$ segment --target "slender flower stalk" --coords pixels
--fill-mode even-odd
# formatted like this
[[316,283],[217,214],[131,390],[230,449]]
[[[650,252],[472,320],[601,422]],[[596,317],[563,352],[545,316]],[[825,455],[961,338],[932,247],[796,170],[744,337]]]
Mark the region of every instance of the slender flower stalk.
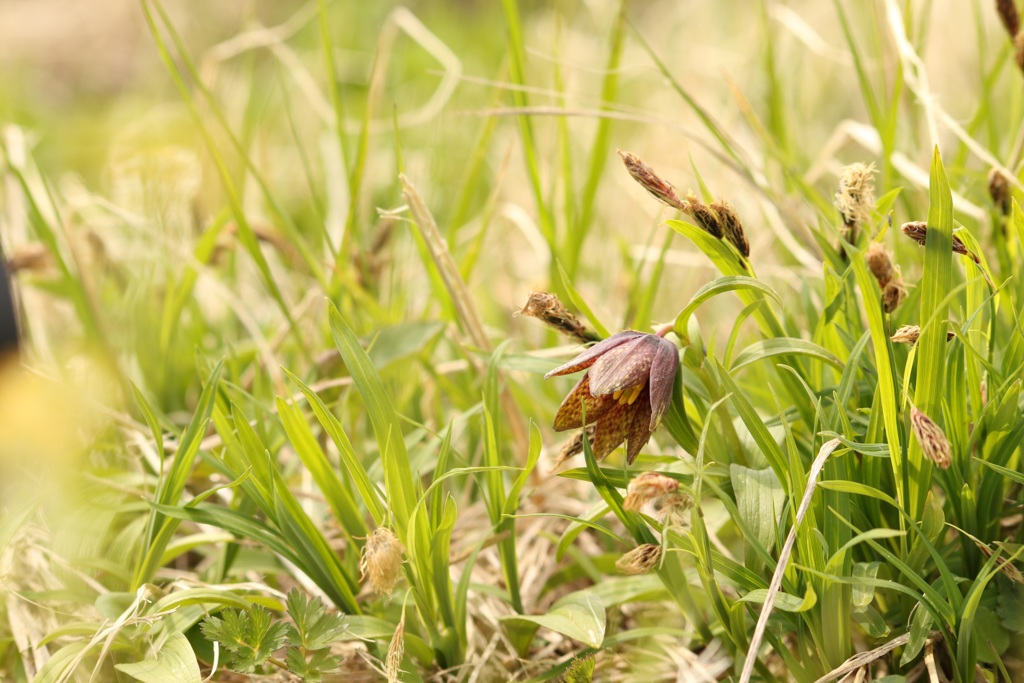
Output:
[[679,360],[677,346],[660,336],[625,330],[595,345],[573,359],[546,374],[545,379],[587,370],[559,407],[553,424],[556,431],[575,430],[595,423],[593,447],[596,458],[601,459],[625,441],[627,448],[627,463],[632,463],[657,427],[671,402]]

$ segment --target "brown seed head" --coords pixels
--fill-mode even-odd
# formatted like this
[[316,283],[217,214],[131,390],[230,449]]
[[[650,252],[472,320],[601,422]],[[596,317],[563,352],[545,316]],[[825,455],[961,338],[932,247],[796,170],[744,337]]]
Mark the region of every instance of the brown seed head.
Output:
[[650,194],[664,204],[681,211],[685,211],[684,205],[670,183],[666,182],[656,174],[654,170],[633,154],[617,150],[627,170],[634,179]]
[[686,198],[683,211],[689,214],[694,220],[699,227],[718,239],[722,239],[725,233],[722,222],[719,216],[712,208],[705,204],[696,196],[691,193]]
[[1016,35],[1014,39],[1015,59],[1018,66],[1024,72],[1024,31],[1019,31]]
[[588,438],[592,443],[596,429],[596,425],[590,425],[585,429],[575,433],[562,445],[555,465],[556,467],[570,458],[583,452],[583,435],[585,431]]
[[55,262],[49,250],[42,243],[33,242],[20,245],[12,250],[6,263],[7,271],[12,274],[21,271],[27,271],[38,274],[51,270],[55,267]]
[[733,244],[744,258],[749,258],[750,252],[749,244],[747,240],[740,220],[738,216],[730,205],[720,199],[719,201],[712,203],[710,208],[718,215],[722,229],[724,238]]
[[541,291],[535,291],[530,294],[528,301],[517,314],[538,319],[563,334],[583,343],[600,341],[600,337],[580,323],[574,314],[565,307],[555,294]]
[[845,167],[840,178],[838,189],[834,196],[834,204],[843,217],[844,225],[848,228],[867,222],[875,203],[873,177],[875,170],[874,164],[864,164],[858,162]]
[[1005,176],[997,169],[992,169],[989,174],[988,181],[988,187],[990,196],[997,207],[1004,216],[1008,215],[1010,210],[1010,193],[1009,184]]
[[892,342],[912,345],[916,343],[920,335],[920,327],[916,325],[904,325],[899,328],[890,338]]
[[[901,227],[902,232],[916,242],[921,246],[925,247],[928,229],[926,222],[920,221],[904,223]],[[952,237],[952,251],[958,254],[971,256],[977,262],[978,260],[967,248],[962,240],[954,234]]]
[[[890,338],[892,342],[912,345],[917,343],[920,333],[920,328],[916,325],[903,325]],[[947,331],[947,341],[951,341],[957,335],[952,331]]]
[[647,471],[641,474],[631,480],[628,485],[626,498],[623,503],[623,508],[627,510],[636,511],[640,510],[645,504],[677,490],[679,485],[675,479],[656,472]]
[[907,293],[907,289],[902,278],[898,274],[895,278],[889,281],[882,289],[882,298],[881,296],[883,310],[887,313],[891,313],[897,309],[904,299]]
[[881,243],[877,242],[872,242],[869,246],[865,254],[868,267],[882,289],[897,275],[889,253]]
[[642,544],[620,557],[615,567],[625,574],[636,575],[648,573],[658,566],[663,552],[661,545],[651,544]]
[[912,429],[922,449],[923,455],[941,469],[948,469],[951,463],[951,446],[942,429],[930,418],[922,412],[916,406],[911,408],[911,423]]
[[380,526],[370,535],[363,549],[360,565],[361,572],[364,579],[368,578],[372,589],[379,594],[390,594],[397,583],[400,573],[405,549],[393,532],[386,528]]
[[[1020,584],[1024,584],[1024,575],[1010,562],[1005,557],[1001,556],[996,558],[996,564],[999,570],[1012,581]],[[993,550],[984,544],[975,540],[975,544],[984,555],[989,558],[994,554]]]
[[1010,37],[1013,38],[1019,33],[1020,24],[1019,15],[1016,7],[1015,0],[996,0],[997,12]]

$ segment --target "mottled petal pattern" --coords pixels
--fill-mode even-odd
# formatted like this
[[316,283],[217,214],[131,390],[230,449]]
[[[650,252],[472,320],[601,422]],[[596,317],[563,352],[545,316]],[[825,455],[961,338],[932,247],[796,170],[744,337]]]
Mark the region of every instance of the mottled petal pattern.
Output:
[[591,377],[591,391],[596,395],[609,394],[627,388],[643,384],[649,376],[652,358],[649,334],[630,341],[615,348],[604,354],[593,364],[588,373]]
[[[617,334],[587,350],[569,362],[548,373],[546,378],[587,369],[558,409],[554,425],[556,431],[575,429],[594,424],[592,446],[596,459],[603,459],[625,441],[627,463],[632,464],[648,441],[670,404],[679,362],[678,350],[673,343],[656,335],[628,331]],[[586,426],[583,419],[584,408],[586,412]]]
[[574,373],[591,366],[601,356],[616,347],[643,334],[633,331],[624,331],[616,334],[601,342],[589,348],[568,362],[550,371],[545,375],[545,379],[558,376]]
[[618,405],[612,396],[593,396],[590,390],[590,378],[588,373],[581,378],[563,401],[556,414],[554,425],[555,431],[563,431],[583,427],[581,402],[585,403],[587,424],[592,424],[598,420],[612,407]]
[[618,447],[626,437],[632,413],[635,412],[635,405],[631,406],[623,403],[614,402],[613,407],[605,413],[597,423],[592,445],[596,459],[601,460]]
[[651,398],[649,393],[650,389],[646,387],[634,405],[635,409],[630,417],[628,429],[626,434],[627,458],[627,464],[632,464],[654,431],[650,428],[651,418]]
[[650,390],[650,404],[651,412],[649,426],[649,431],[653,432],[668,409],[672,397],[679,360],[678,350],[674,344],[660,337],[651,367],[649,384]]

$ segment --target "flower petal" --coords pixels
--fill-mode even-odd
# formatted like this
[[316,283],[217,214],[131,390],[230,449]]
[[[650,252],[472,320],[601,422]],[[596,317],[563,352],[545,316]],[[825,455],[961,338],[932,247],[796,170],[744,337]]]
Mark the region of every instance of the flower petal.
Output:
[[653,431],[650,426],[652,421],[651,406],[651,398],[648,394],[650,390],[649,386],[642,391],[635,404],[635,410],[632,415],[626,435],[627,451],[627,464],[632,464],[638,456],[643,447],[648,442]]
[[612,407],[598,420],[595,433],[592,442],[595,458],[601,460],[618,447],[625,439],[634,412],[639,401],[631,405],[613,400]]
[[659,344],[654,356],[650,371],[650,404],[651,412],[649,426],[649,431],[653,432],[658,425],[669,406],[672,398],[679,361],[679,352],[676,346],[670,341],[659,337]]
[[555,416],[554,427],[555,431],[563,431],[583,427],[581,401],[585,403],[587,424],[592,424],[599,419],[613,406],[618,404],[611,396],[593,396],[590,391],[589,373],[583,375],[561,404]]
[[653,335],[642,335],[603,354],[593,365],[590,371],[591,379],[591,392],[596,395],[609,394],[623,389],[640,385],[645,382],[649,374],[658,338]]
[[545,375],[545,379],[573,373],[591,366],[597,358],[612,349],[643,334],[633,331],[625,331],[616,334],[596,344],[566,363],[550,371]]

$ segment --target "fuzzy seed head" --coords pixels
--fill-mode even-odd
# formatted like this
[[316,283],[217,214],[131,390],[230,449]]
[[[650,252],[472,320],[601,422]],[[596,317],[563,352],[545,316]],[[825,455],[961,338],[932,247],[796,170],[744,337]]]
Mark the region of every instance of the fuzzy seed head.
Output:
[[641,474],[630,481],[627,488],[627,494],[623,504],[624,510],[639,511],[646,503],[651,502],[677,490],[679,485],[675,479],[656,472],[647,471]]
[[858,162],[845,167],[840,178],[838,189],[834,196],[834,204],[841,214],[846,227],[851,228],[868,221],[875,203],[873,177],[875,170],[874,164],[864,164]]
[[676,491],[654,500],[654,506],[657,516],[666,527],[685,527],[689,520],[688,514],[693,505],[693,498],[681,491]]
[[402,617],[397,626],[389,645],[385,661],[385,671],[388,683],[397,683],[401,671],[400,667],[404,654],[404,641],[405,615],[403,610]]
[[990,196],[997,207],[1004,216],[1008,215],[1010,210],[1010,193],[1009,184],[1005,176],[997,169],[992,169],[989,174],[988,181],[988,187]]
[[732,207],[724,201],[720,200],[711,204],[711,208],[719,217],[724,239],[732,243],[744,258],[749,258],[750,250],[740,219]]
[[583,343],[600,341],[600,337],[580,323],[574,314],[565,307],[555,294],[541,291],[533,291],[526,304],[517,314],[537,319],[563,334]]
[[617,569],[626,574],[632,575],[647,574],[658,566],[663,552],[661,545],[651,544],[642,544],[620,557],[616,564]]
[[639,184],[650,194],[665,205],[681,211],[685,211],[684,205],[670,183],[666,182],[656,174],[654,170],[633,154],[617,150],[627,170],[634,179]]
[[951,463],[951,446],[942,429],[930,418],[922,412],[916,406],[911,408],[911,423],[912,429],[922,449],[924,456],[941,469],[948,469]]
[[403,556],[405,549],[393,532],[386,528],[380,527],[375,530],[368,539],[363,549],[360,565],[363,580],[368,578],[373,590],[379,594],[390,594],[396,585],[401,572]]

